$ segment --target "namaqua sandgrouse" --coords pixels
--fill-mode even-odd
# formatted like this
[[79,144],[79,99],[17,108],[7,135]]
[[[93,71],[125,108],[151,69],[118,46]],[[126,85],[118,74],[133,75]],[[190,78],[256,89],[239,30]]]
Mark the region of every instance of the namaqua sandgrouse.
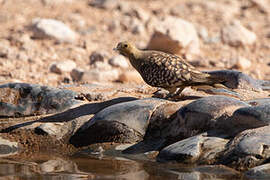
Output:
[[170,54],[158,51],[146,50],[138,50],[135,46],[128,42],[120,42],[114,50],[117,50],[119,53],[128,58],[131,64],[140,74],[145,82],[149,85],[155,87],[160,87],[165,89],[169,91],[170,95],[179,95],[185,87],[190,86],[212,85],[220,83],[218,79],[214,77],[207,73],[202,72],[195,69],[192,65],[188,64],[185,60],[175,55]]

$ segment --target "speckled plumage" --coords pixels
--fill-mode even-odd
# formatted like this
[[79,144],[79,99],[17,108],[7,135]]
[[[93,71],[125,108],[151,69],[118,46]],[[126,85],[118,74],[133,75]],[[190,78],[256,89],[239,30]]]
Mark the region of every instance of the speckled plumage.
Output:
[[140,74],[146,83],[154,87],[159,87],[167,89],[171,93],[176,92],[176,89],[179,88],[178,93],[180,93],[185,87],[189,86],[208,85],[212,85],[219,82],[218,80],[213,78],[208,74],[197,70],[183,59],[175,55],[170,54],[158,51],[148,51],[139,50],[134,46],[127,42],[119,42],[116,49],[121,54],[127,57],[130,61],[132,65]]

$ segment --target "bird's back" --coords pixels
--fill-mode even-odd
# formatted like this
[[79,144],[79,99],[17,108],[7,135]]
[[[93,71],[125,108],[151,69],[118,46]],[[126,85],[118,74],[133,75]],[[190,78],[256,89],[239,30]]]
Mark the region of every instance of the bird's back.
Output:
[[209,75],[208,74],[201,72],[197,70],[183,59],[177,56],[157,51],[143,51],[141,57],[136,60],[137,66],[136,68],[139,72],[146,83],[152,86],[159,87],[168,88],[166,87],[188,86],[204,84],[210,81],[208,80]]

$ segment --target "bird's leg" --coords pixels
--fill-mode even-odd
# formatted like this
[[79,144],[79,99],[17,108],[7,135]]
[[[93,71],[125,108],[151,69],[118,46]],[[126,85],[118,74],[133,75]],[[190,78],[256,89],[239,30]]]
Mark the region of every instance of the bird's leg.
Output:
[[169,98],[173,98],[174,97],[176,92],[178,91],[176,87],[170,87],[172,88],[167,88],[165,89],[169,91],[169,92],[165,98],[168,99]]
[[180,96],[182,91],[183,91],[185,87],[180,87],[176,89],[178,90],[175,92],[176,97],[177,96]]

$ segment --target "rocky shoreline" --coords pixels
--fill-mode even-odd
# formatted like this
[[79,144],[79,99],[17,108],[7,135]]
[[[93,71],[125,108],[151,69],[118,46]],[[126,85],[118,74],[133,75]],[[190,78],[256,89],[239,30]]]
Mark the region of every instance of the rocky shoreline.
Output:
[[33,153],[49,152],[70,155],[87,149],[96,153],[102,154],[113,149],[118,150],[121,155],[148,154],[149,158],[158,162],[172,162],[191,165],[223,165],[245,173],[249,177],[269,171],[268,161],[270,156],[269,146],[270,99],[269,94],[270,82],[257,80],[237,71],[210,71],[228,80],[225,84],[231,89],[214,88],[198,89],[187,88],[183,91],[184,97],[173,101],[161,98],[163,92],[153,96],[155,89],[147,86],[110,85],[93,85],[69,86],[57,88],[21,83],[8,83],[0,86],[1,96],[0,110],[1,118],[0,150],[1,156],[11,158]]

